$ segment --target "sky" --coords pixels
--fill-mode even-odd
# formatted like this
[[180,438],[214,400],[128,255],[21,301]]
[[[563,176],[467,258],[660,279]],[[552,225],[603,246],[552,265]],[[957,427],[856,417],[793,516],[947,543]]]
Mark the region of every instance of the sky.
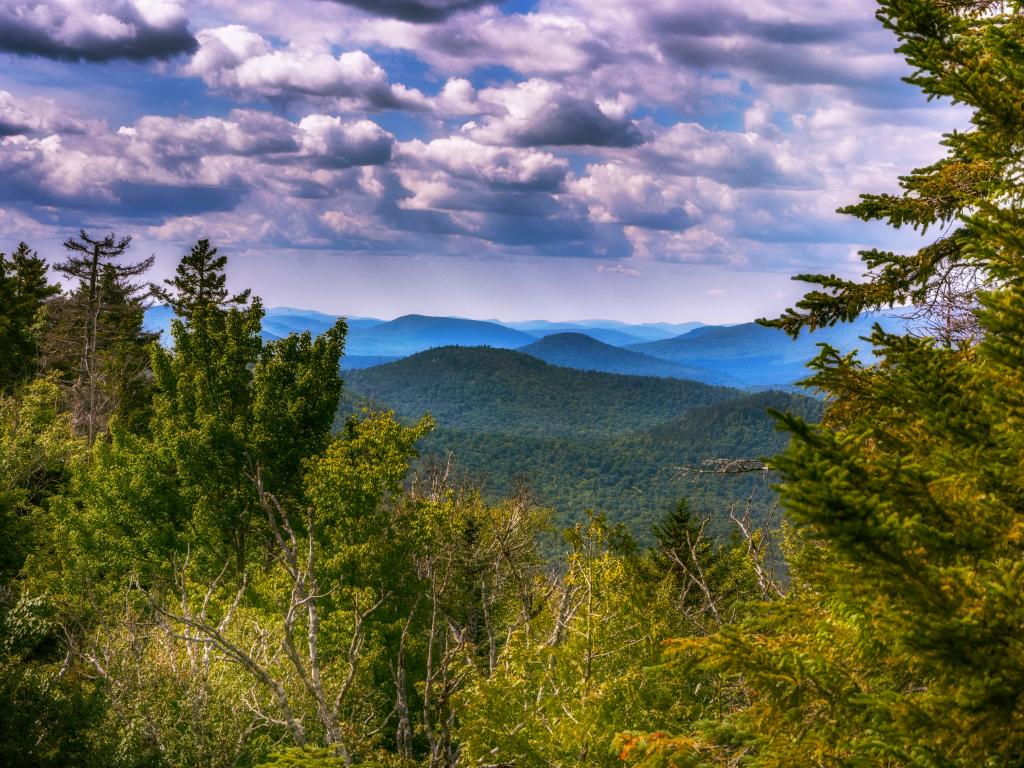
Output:
[[802,294],[791,274],[819,271],[853,277],[862,273],[856,251],[866,247],[913,249],[916,236],[834,213],[863,192],[896,192],[898,176],[941,157],[941,135],[968,122],[963,110],[925,98],[900,80],[909,72],[869,0],[208,0],[0,0],[0,251],[25,240],[51,261],[62,257],[61,241],[77,231],[131,233],[135,257],[157,256],[153,279],[170,276],[178,259],[199,238],[209,238],[229,259],[230,283],[254,289],[267,303],[381,318],[417,313],[509,320],[606,318],[634,322],[739,322],[780,312]]

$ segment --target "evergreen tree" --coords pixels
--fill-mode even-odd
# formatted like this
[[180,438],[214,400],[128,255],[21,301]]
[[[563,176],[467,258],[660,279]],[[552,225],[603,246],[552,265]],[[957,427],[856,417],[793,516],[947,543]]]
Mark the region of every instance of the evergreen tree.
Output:
[[898,50],[915,71],[906,81],[918,86],[931,98],[946,98],[974,107],[973,129],[946,135],[947,157],[900,178],[900,194],[861,194],[861,202],[839,210],[867,221],[881,220],[896,228],[908,226],[924,234],[931,229],[943,229],[943,235],[910,255],[870,248],[860,254],[867,269],[863,283],[825,274],[799,274],[794,279],[818,285],[781,317],[766,323],[796,335],[801,331],[852,320],[866,310],[912,303],[929,322],[925,326],[937,339],[950,344],[978,337],[976,311],[980,292],[997,284],[1017,268],[1005,257],[1021,246],[1016,209],[1020,196],[1019,140],[1020,96],[1024,83],[1020,65],[1020,4],[977,0],[882,0],[876,16],[901,41]]
[[153,296],[171,307],[179,318],[190,320],[195,312],[202,308],[224,309],[231,306],[241,306],[248,302],[250,295],[249,288],[232,296],[225,287],[227,256],[218,256],[218,249],[211,247],[208,239],[199,239],[188,254],[183,256],[177,267],[175,277],[164,281],[166,287],[151,285]]
[[790,541],[793,584],[787,597],[707,639],[678,641],[672,653],[684,677],[697,671],[717,676],[723,691],[721,715],[676,733],[631,734],[618,740],[625,757],[644,765],[853,766],[857,765],[969,767],[1019,765],[1024,757],[1024,580],[1021,543],[1024,526],[1024,351],[1024,191],[1019,182],[1024,100],[1024,20],[1020,4],[974,1],[884,0],[878,16],[901,40],[900,50],[916,70],[910,79],[932,96],[946,96],[974,107],[972,130],[947,136],[948,157],[904,179],[901,196],[866,196],[850,213],[918,227],[958,220],[958,228],[910,258],[869,251],[865,259],[879,271],[864,285],[826,279],[778,324],[792,331],[849,318],[865,307],[911,299],[924,302],[950,269],[975,270],[989,289],[970,294],[980,342],[972,346],[943,326],[937,339],[891,336],[877,329],[872,338],[878,363],[872,367],[827,347],[817,361],[811,383],[830,395],[823,425],[781,417],[794,442],[773,464],[782,475],[781,496],[794,527]]
[[31,377],[39,367],[41,327],[46,301],[60,291],[59,287],[51,285],[47,278],[47,263],[22,241],[9,258],[0,252],[0,391],[7,390]]
[[[709,532],[711,517],[697,518],[691,510],[688,499],[682,498],[665,518],[653,527],[655,545],[649,555],[656,579],[669,581],[677,610],[688,619],[694,633],[706,633],[736,618],[739,604],[743,601],[770,596],[769,584],[760,585],[754,565],[748,555],[748,547],[736,533],[725,542],[716,540]],[[762,532],[753,530],[751,536],[762,537]],[[770,566],[759,562],[759,566]]]
[[76,350],[69,370],[74,379],[70,390],[72,415],[76,428],[92,443],[105,427],[111,415],[122,412],[137,400],[137,390],[146,373],[142,351],[156,338],[142,331],[144,287],[132,281],[152,267],[154,256],[128,265],[115,261],[125,254],[131,243],[131,236],[118,238],[112,233],[101,239],[93,239],[82,229],[78,239],[68,238],[64,244],[69,256],[54,268],[78,282],[66,300],[55,305],[61,316],[56,319],[51,335],[58,356],[67,355],[68,346]]

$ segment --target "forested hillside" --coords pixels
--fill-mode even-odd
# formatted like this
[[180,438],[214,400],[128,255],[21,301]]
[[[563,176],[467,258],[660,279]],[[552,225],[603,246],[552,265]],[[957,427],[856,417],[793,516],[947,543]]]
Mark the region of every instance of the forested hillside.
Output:
[[445,347],[433,349],[390,364],[347,373],[348,397],[367,400],[376,406],[390,408],[405,418],[417,418],[427,411],[444,427],[482,432],[507,432],[536,436],[603,437],[651,427],[697,406],[720,402],[738,395],[737,391],[690,381],[601,374],[553,366],[520,352],[482,347]]
[[588,373],[540,363],[518,352],[480,348],[449,347],[429,351],[389,365],[347,373],[343,417],[365,405],[394,409],[398,416],[411,424],[430,413],[438,428],[422,442],[423,452],[440,457],[453,456],[467,477],[480,484],[490,498],[500,498],[522,487],[532,490],[538,502],[555,510],[557,523],[565,526],[586,518],[587,509],[606,514],[611,521],[625,523],[632,534],[649,543],[652,525],[683,496],[689,497],[697,513],[710,515],[717,533],[729,531],[728,510],[740,510],[751,500],[754,520],[763,522],[775,502],[766,479],[755,474],[738,477],[709,476],[685,471],[710,459],[761,459],[779,452],[788,440],[776,427],[767,410],[791,411],[814,422],[820,414],[820,402],[809,397],[778,392],[751,395],[688,381]]
[[539,503],[556,511],[558,525],[570,525],[586,519],[589,509],[606,515],[612,523],[621,523],[644,544],[652,543],[652,527],[685,496],[696,514],[710,517],[710,532],[727,536],[734,526],[727,515],[750,513],[756,525],[764,524],[770,515],[778,513],[776,496],[770,489],[771,479],[758,472],[732,476],[696,471],[709,459],[759,459],[773,455],[786,446],[789,437],[777,431],[767,409],[792,412],[813,421],[819,419],[820,402],[801,396],[772,391],[702,407],[648,429],[603,437],[541,437],[516,433],[514,424],[503,431],[456,430],[439,426],[422,444],[424,453],[456,457],[460,467],[492,497],[507,496],[518,488],[529,488]]

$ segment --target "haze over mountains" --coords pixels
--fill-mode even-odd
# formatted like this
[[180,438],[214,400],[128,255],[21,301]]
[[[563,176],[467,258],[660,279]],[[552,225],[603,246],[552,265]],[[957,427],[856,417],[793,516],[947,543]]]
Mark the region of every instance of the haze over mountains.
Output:
[[[696,322],[677,324],[631,324],[605,320],[566,322],[528,321],[507,323],[460,318],[407,315],[388,321],[368,317],[348,318],[349,332],[342,367],[350,371],[388,363],[429,349],[448,346],[484,346],[499,349],[515,349],[553,365],[600,372],[695,380],[710,384],[756,389],[791,386],[806,375],[806,363],[819,353],[819,343],[829,343],[845,352],[867,348],[861,338],[870,334],[873,323],[879,322],[886,330],[902,330],[907,322],[896,313],[865,316],[854,322],[804,335],[794,341],[779,330],[762,327],[753,322],[729,326],[707,326]],[[283,307],[267,309],[263,333],[266,339],[280,338],[292,332],[320,333],[335,322],[335,316],[314,311]],[[164,331],[165,344],[170,338],[170,308],[156,306],[147,311],[146,328]]]
[[579,333],[554,333],[519,349],[519,351],[553,365],[582,370],[643,376],[685,379],[730,386],[742,386],[741,381],[729,375],[722,374],[710,369],[673,362],[636,351],[605,344],[590,335]]

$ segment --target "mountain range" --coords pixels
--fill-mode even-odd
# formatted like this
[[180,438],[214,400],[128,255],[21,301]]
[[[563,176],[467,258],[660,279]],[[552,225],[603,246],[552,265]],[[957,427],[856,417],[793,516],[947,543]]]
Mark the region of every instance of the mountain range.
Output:
[[[713,326],[696,323],[629,324],[603,320],[567,322],[529,321],[507,323],[462,318],[407,315],[389,321],[366,317],[348,318],[349,331],[342,366],[346,370],[363,369],[387,363],[434,348],[449,346],[484,346],[500,349],[514,349],[554,365],[582,370],[694,380],[710,384],[756,389],[791,386],[806,375],[806,363],[819,353],[818,344],[829,343],[844,351],[867,347],[860,337],[867,336],[876,321],[889,331],[901,331],[907,322],[897,314],[864,316],[851,323],[803,334],[795,341],[781,331],[750,323],[728,326]],[[266,310],[263,336],[269,341],[302,330],[318,334],[336,322],[336,316],[308,310],[281,307]],[[158,306],[146,311],[146,328],[162,331],[167,344],[172,313],[168,307]]]
[[[680,469],[711,458],[754,458],[772,455],[785,446],[787,435],[777,432],[767,410],[792,411],[813,420],[821,414],[820,401],[794,392],[752,390],[787,389],[806,374],[805,363],[819,352],[817,342],[829,342],[849,352],[877,321],[890,330],[900,330],[904,321],[898,317],[869,317],[792,340],[782,332],[750,323],[732,326],[681,325],[633,326],[605,321],[502,323],[461,318],[408,315],[391,320],[352,317],[342,366],[345,383],[340,420],[363,407],[387,408],[408,422],[430,412],[438,426],[423,445],[424,455],[453,455],[468,477],[494,496],[508,493],[518,480],[525,480],[541,502],[555,509],[557,521],[566,524],[582,519],[590,508],[626,524],[643,541],[651,527],[683,494],[724,533],[730,511],[749,504],[755,517],[764,518],[776,498],[764,478],[748,475],[727,478],[685,473]],[[330,314],[283,307],[267,309],[263,334],[268,341],[302,330],[320,334],[337,320]],[[147,328],[167,331],[172,318],[168,307],[154,307],[146,313]]]

